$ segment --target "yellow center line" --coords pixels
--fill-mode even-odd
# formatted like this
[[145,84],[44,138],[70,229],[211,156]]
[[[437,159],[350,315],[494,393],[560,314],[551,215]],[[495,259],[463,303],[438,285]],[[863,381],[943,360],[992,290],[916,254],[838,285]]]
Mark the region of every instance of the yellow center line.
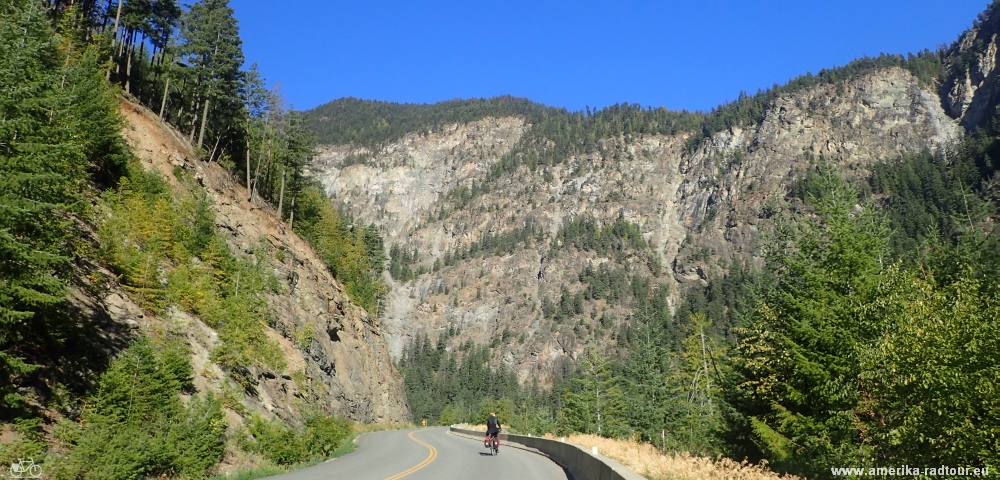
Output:
[[418,464],[404,471],[384,479],[386,480],[397,480],[413,473],[425,467],[436,459],[438,452],[435,447],[418,439],[413,436],[413,432],[409,432],[408,437],[418,443],[428,448],[429,452],[428,457]]

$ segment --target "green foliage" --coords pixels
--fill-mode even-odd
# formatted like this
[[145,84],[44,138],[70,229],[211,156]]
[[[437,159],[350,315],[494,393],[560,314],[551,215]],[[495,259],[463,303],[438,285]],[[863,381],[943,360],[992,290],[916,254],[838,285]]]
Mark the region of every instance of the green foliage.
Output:
[[455,409],[451,404],[447,404],[442,410],[438,418],[438,425],[452,425],[458,423],[458,414]]
[[527,418],[537,416],[551,420],[554,416],[553,407],[556,399],[547,392],[522,388],[513,373],[503,368],[490,366],[493,351],[488,346],[477,346],[470,342],[448,352],[444,349],[449,339],[446,331],[435,344],[425,335],[416,337],[405,349],[397,367],[403,374],[410,409],[415,419],[426,419],[431,423],[447,424],[465,422],[477,422],[484,423],[490,411],[496,411],[504,424],[519,423],[522,427],[529,428]]
[[445,253],[443,266],[454,266],[458,261],[470,258],[505,255],[510,254],[521,248],[528,248],[536,242],[541,242],[545,237],[545,231],[534,222],[529,220],[525,226],[513,229],[506,232],[496,233],[485,232],[478,241],[474,241],[465,248],[458,247],[457,251]]
[[769,271],[757,271],[747,264],[735,261],[724,274],[709,278],[706,286],[693,286],[684,292],[675,314],[676,318],[685,319],[700,313],[715,321],[710,328],[712,334],[722,336],[732,342],[736,340],[735,328],[744,325],[746,314],[754,309],[755,292],[770,283],[767,276]]
[[270,422],[256,415],[251,420],[248,426],[249,437],[243,439],[240,446],[247,451],[258,453],[276,464],[286,466],[304,462],[314,459],[325,459],[334,454],[351,434],[352,430],[350,423],[345,420],[326,416],[318,412],[306,416],[304,428],[300,430],[286,427],[279,424]]
[[42,436],[42,419],[37,418],[20,419],[14,423],[3,427],[9,428],[12,438],[6,439],[4,443],[0,444],[0,464],[9,465],[23,458],[32,458],[41,461],[47,448]]
[[715,108],[704,117],[700,134],[688,138],[688,146],[698,146],[701,141],[717,132],[737,126],[758,124],[762,119],[766,108],[779,97],[819,85],[835,85],[855,77],[875,71],[895,67],[907,69],[923,83],[933,87],[935,80],[945,77],[944,64],[945,52],[941,50],[935,52],[925,49],[915,55],[911,53],[906,55],[881,53],[878,57],[864,57],[853,61],[844,66],[820,70],[818,74],[807,73],[794,78],[783,85],[778,85],[766,90],[760,90],[752,96],[742,92],[737,99]]
[[630,436],[631,430],[625,421],[626,404],[622,387],[612,376],[611,367],[607,359],[591,349],[582,357],[578,374],[571,378],[562,396],[562,406],[558,414],[558,423],[561,433],[577,432],[602,435],[607,437],[622,438]]
[[102,254],[121,277],[123,286],[146,308],[163,311],[170,304],[197,315],[219,333],[220,342],[211,357],[249,389],[256,383],[248,369],[252,367],[262,367],[280,371],[284,369],[284,357],[279,346],[264,332],[271,319],[265,295],[278,291],[279,285],[263,260],[269,255],[259,254],[256,260],[234,256],[222,236],[215,232],[214,213],[204,193],[193,193],[183,190],[174,195],[159,174],[144,171],[140,165],[133,164],[117,189],[108,191],[101,197],[109,213],[99,229]]
[[309,241],[337,279],[343,282],[352,301],[372,313],[377,313],[381,300],[388,291],[381,277],[381,273],[384,269],[386,260],[383,242],[374,224],[367,227],[356,226],[336,209],[332,202],[322,194],[316,186],[305,188],[296,207],[296,215],[295,232]]
[[750,315],[751,322],[739,344],[740,356],[737,365],[746,380],[738,387],[750,401],[737,405],[756,426],[755,442],[770,459],[785,458],[778,466],[812,476],[838,465],[859,464],[871,452],[857,441],[856,414],[860,394],[853,388],[859,374],[857,346],[876,338],[880,331],[877,321],[879,311],[870,307],[878,300],[875,284],[887,253],[888,230],[883,217],[870,207],[855,208],[857,194],[829,170],[821,178],[823,196],[811,199],[821,222],[811,219],[801,219],[786,228],[769,250],[769,260],[779,279],[776,289],[760,302]]
[[[922,220],[931,231],[948,219],[934,208],[961,198],[963,206],[982,202],[959,188],[950,190],[940,180],[955,178],[976,155],[957,159],[948,167],[937,165],[930,153],[922,157],[904,157],[898,175],[879,165],[872,183],[880,195],[889,195],[889,220],[869,206],[857,206],[856,194],[832,173],[823,170],[814,179],[809,205],[818,215],[782,228],[769,250],[770,267],[778,285],[762,290],[740,339],[736,373],[727,384],[729,403],[738,414],[730,422],[733,451],[742,451],[739,443],[752,440],[759,453],[781,469],[810,476],[824,476],[832,465],[956,464],[994,467],[989,452],[997,450],[994,419],[998,403],[995,350],[996,242],[973,225],[976,216],[965,215],[966,227],[948,232],[950,239],[942,243],[932,232],[925,238],[911,237],[905,228],[890,232],[886,225],[903,221],[894,209],[906,204],[906,211],[926,213]],[[894,235],[922,248],[909,254],[909,262],[890,263],[890,240]],[[910,169],[921,169],[928,174],[917,181]],[[922,186],[931,186],[923,195],[914,195]]]
[[67,55],[58,46],[73,39],[61,37],[50,28],[44,3],[36,0],[19,0],[3,4],[0,32],[0,116],[4,119],[0,128],[0,416],[25,411],[28,400],[17,387],[37,383],[40,365],[47,359],[65,355],[57,354],[77,324],[63,313],[66,282],[77,234],[72,215],[83,213],[81,190],[90,179],[104,179],[115,173],[127,154],[120,136],[116,100],[104,84],[97,67],[97,51],[92,48],[80,48],[72,55]]
[[59,435],[67,450],[64,456],[54,457],[45,469],[55,478],[129,478],[140,479],[167,473],[187,477],[200,477],[221,460],[224,450],[226,422],[219,403],[210,393],[204,397],[195,396],[185,405],[178,396],[190,382],[192,372],[189,363],[184,369],[179,362],[189,360],[190,355],[177,342],[157,346],[154,341],[143,339],[135,343],[122,353],[99,378],[96,390],[91,396],[81,424],[64,422]]
[[306,113],[306,119],[323,143],[352,144],[365,147],[373,151],[379,151],[382,145],[403,137],[407,133],[439,130],[443,126],[454,123],[465,123],[492,116],[497,117],[525,114],[537,110],[546,110],[547,108],[524,99],[507,96],[485,99],[456,100],[427,105],[421,104],[403,104],[347,98],[339,99],[317,107]]
[[630,255],[641,255],[648,257],[655,255],[644,239],[639,226],[624,219],[624,215],[620,213],[615,221],[602,225],[592,218],[576,217],[566,220],[556,235],[552,248],[571,246],[584,250],[593,251],[604,257],[610,257],[620,262]]
[[[228,0],[202,0],[193,4],[181,16],[179,27],[180,45],[177,53],[189,67],[191,77],[189,95],[193,111],[197,114],[204,115],[198,108],[208,105],[208,118],[202,118],[200,127],[203,132],[211,125],[212,138],[227,136],[229,131],[238,128],[242,118],[244,105],[241,98],[242,76],[241,69],[244,59],[239,31],[233,10],[228,4]],[[202,146],[202,134],[198,132],[198,147]],[[236,142],[238,138],[232,138],[228,141]]]
[[904,156],[899,161],[876,164],[869,182],[872,193],[881,199],[881,206],[887,213],[894,231],[891,242],[894,255],[913,259],[920,247],[942,240],[952,243],[971,223],[977,223],[992,212],[995,207],[982,198],[986,181],[994,175],[998,167],[992,159],[1000,146],[990,137],[980,134],[969,138],[948,151],[942,150]]
[[417,277],[417,272],[411,269],[411,265],[417,262],[418,258],[416,250],[408,252],[395,244],[390,249],[388,271],[393,278],[400,281],[409,281]]
[[894,304],[886,323],[891,326],[887,334],[864,348],[860,356],[863,370],[861,390],[865,393],[860,410],[867,413],[862,436],[876,447],[877,457],[885,464],[967,465],[995,469],[999,467],[995,453],[999,449],[1000,413],[1000,319],[995,285],[987,285],[971,266],[965,266],[956,277],[945,279],[894,269],[886,275],[881,286],[882,301]]

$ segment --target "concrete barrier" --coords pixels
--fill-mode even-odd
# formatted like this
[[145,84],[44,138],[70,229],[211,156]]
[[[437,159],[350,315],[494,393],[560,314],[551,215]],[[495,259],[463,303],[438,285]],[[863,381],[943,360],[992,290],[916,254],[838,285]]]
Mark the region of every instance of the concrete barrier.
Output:
[[[534,437],[500,433],[501,446],[505,442],[516,443],[522,446],[535,449],[545,454],[568,471],[574,480],[646,480],[644,477],[628,469],[616,461],[599,454],[594,454],[578,446],[556,440]],[[481,439],[485,437],[485,432],[460,429],[452,426],[449,431]]]

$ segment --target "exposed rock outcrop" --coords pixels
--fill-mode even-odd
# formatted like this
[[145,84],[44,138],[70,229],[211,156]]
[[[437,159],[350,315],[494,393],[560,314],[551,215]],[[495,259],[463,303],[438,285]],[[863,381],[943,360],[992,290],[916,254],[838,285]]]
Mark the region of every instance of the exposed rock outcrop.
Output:
[[995,113],[994,109],[1000,98],[1000,74],[997,70],[998,60],[998,34],[1000,34],[1000,15],[989,15],[981,14],[974,27],[963,33],[956,43],[951,47],[946,65],[950,74],[940,87],[943,103],[952,117],[960,119],[962,125],[969,129],[986,126]]
[[[392,364],[379,320],[351,302],[343,289],[308,244],[288,229],[267,204],[247,202],[247,191],[235,182],[218,164],[198,161],[186,141],[159,121],[146,109],[122,100],[122,112],[129,125],[124,134],[145,167],[158,171],[172,183],[176,183],[175,170],[192,175],[208,194],[216,214],[217,228],[225,233],[230,248],[242,255],[254,255],[262,246],[266,251],[283,252],[272,263],[275,277],[283,282],[280,292],[267,295],[275,326],[267,334],[282,347],[288,367],[284,372],[256,371],[257,393],[240,400],[246,408],[294,423],[301,422],[303,399],[327,411],[359,421],[408,421],[409,417],[401,377]],[[101,308],[117,323],[134,328],[168,327],[185,334],[194,353],[195,384],[201,390],[219,390],[226,376],[208,357],[219,336],[198,318],[173,309],[164,319],[145,316],[120,288],[112,286],[100,302]]]
[[[944,111],[940,97],[906,70],[891,67],[834,84],[824,84],[782,95],[767,107],[762,122],[716,133],[693,150],[686,149],[687,135],[644,135],[602,140],[597,153],[571,156],[561,164],[532,171],[523,166],[511,174],[488,182],[491,189],[455,211],[447,193],[460,185],[483,184],[489,170],[530,127],[518,118],[492,118],[450,127],[439,133],[412,134],[390,145],[365,165],[343,166],[346,158],[355,151],[344,145],[324,147],[312,170],[329,194],[365,223],[380,225],[387,244],[418,251],[419,262],[428,272],[408,282],[395,282],[383,321],[393,355],[399,355],[407,340],[421,331],[435,337],[449,328],[461,327],[462,337],[481,342],[501,341],[504,360],[524,379],[549,375],[565,358],[574,358],[588,341],[626,318],[626,311],[603,300],[589,300],[573,324],[554,324],[539,313],[543,299],[558,299],[564,286],[573,294],[581,290],[579,276],[584,267],[609,263],[653,277],[656,269],[633,252],[612,260],[588,251],[563,249],[553,256],[550,248],[553,236],[568,218],[587,215],[607,224],[620,216],[637,225],[667,270],[655,279],[677,293],[684,283],[701,282],[733,258],[756,258],[755,243],[760,231],[768,227],[766,205],[815,160],[832,162],[849,175],[863,174],[874,161],[895,159],[902,153],[934,148],[959,138],[963,128]],[[530,224],[550,235],[506,254],[460,258],[450,267],[443,260],[487,236],[510,233]],[[596,321],[606,315],[616,319],[612,326]]]

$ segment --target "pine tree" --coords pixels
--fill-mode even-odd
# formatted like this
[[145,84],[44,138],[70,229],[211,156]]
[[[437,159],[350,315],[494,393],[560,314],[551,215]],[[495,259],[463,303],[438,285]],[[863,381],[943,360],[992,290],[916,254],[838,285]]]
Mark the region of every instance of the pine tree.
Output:
[[215,138],[233,141],[242,121],[243,97],[240,93],[242,78],[241,68],[245,60],[237,22],[227,0],[203,0],[194,4],[182,15],[180,25],[181,44],[179,50],[188,65],[193,68],[193,81],[191,98],[195,99],[193,113],[199,116],[197,125],[192,121],[192,137],[197,130],[197,147],[203,147],[206,133]]
[[562,408],[559,412],[560,427],[569,432],[591,433],[608,437],[624,437],[631,433],[625,418],[625,400],[622,390],[613,377],[610,362],[590,347],[582,359],[578,375],[572,379],[570,388],[562,395]]
[[117,116],[117,102],[102,82],[93,48],[77,48],[77,57],[66,58],[57,46],[57,41],[75,42],[74,31],[63,37],[53,33],[42,0],[17,0],[1,6],[4,21],[0,23],[0,114],[4,121],[0,123],[0,391],[5,407],[16,407],[23,399],[14,391],[35,368],[27,359],[41,360],[48,356],[58,356],[68,329],[53,311],[64,299],[65,272],[72,253],[73,223],[67,213],[78,210],[79,193],[92,174],[100,181],[121,167],[124,151],[119,133],[120,123]]
[[624,389],[626,395],[627,413],[630,426],[641,434],[643,440],[660,445],[666,430],[674,430],[671,417],[683,409],[678,397],[679,386],[674,379],[673,370],[676,366],[670,357],[670,352],[662,346],[662,333],[655,322],[645,322],[636,334],[636,339],[629,348],[629,356],[623,367]]
[[879,312],[875,288],[888,244],[888,232],[883,217],[871,207],[856,206],[857,193],[833,172],[828,169],[819,181],[821,197],[810,199],[820,219],[801,219],[787,228],[769,248],[769,259],[780,281],[776,289],[759,303],[739,345],[740,357],[736,363],[745,380],[739,387],[748,401],[735,406],[752,422],[752,437],[767,458],[781,467],[812,476],[828,470],[830,466],[856,464],[869,456],[869,447],[859,442],[858,418],[859,393],[855,387],[859,374],[858,347],[879,335]]

